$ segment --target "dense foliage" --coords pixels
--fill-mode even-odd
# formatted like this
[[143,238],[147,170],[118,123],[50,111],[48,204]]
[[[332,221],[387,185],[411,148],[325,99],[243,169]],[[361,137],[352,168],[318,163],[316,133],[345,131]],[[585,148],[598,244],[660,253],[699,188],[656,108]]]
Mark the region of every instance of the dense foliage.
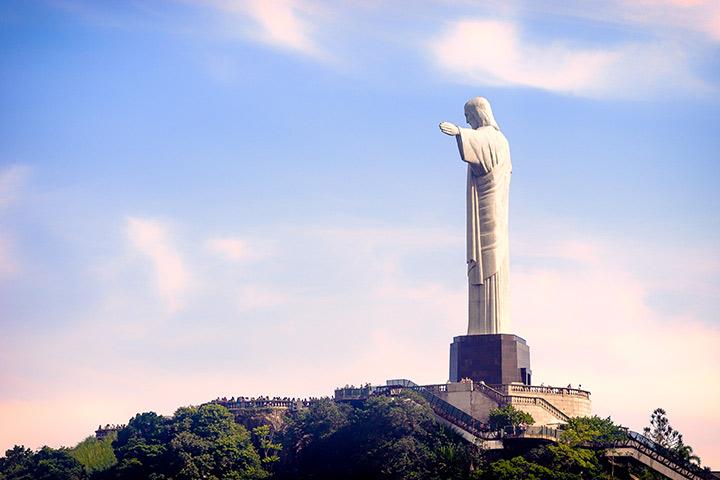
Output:
[[531,414],[517,409],[513,405],[508,405],[503,407],[494,409],[489,413],[489,425],[492,430],[497,431],[510,429],[513,433],[517,431],[518,427],[532,425],[535,421]]
[[6,451],[4,457],[0,459],[0,480],[83,480],[87,478],[84,467],[68,453],[66,449],[57,450],[45,447],[36,452],[16,445],[14,448]]
[[[488,464],[485,471],[477,476],[478,478],[504,480],[524,478],[529,479],[574,480],[611,478],[612,469],[602,454],[602,450],[591,447],[618,439],[623,437],[623,431],[608,418],[604,419],[594,416],[574,418],[567,424],[557,444],[541,446],[522,452],[510,458],[502,458]],[[511,452],[503,452],[504,456]]]
[[67,451],[69,454],[85,467],[88,472],[100,471],[108,469],[117,462],[112,446],[112,442],[117,438],[116,434],[112,434],[101,440],[93,436],[88,437],[73,448]]
[[152,412],[136,415],[118,434],[112,445],[118,462],[97,478],[120,479],[134,479],[145,478],[154,480],[229,479],[255,479],[266,478],[268,474],[246,428],[236,423],[228,410],[218,405],[211,404],[198,407],[186,407],[178,409],[172,418],[161,417]]
[[[660,478],[642,466],[614,462],[603,455],[603,448],[625,437],[625,432],[608,418],[590,417],[572,418],[564,428],[558,443],[548,444],[509,440],[504,449],[484,451],[462,439],[455,431],[437,422],[429,406],[421,396],[408,392],[396,397],[375,397],[360,405],[352,406],[327,399],[316,402],[308,409],[288,414],[282,426],[261,423],[259,417],[246,427],[238,423],[224,407],[213,404],[178,409],[172,417],[163,417],[151,412],[136,415],[115,437],[100,441],[90,437],[71,449],[52,449],[45,447],[36,452],[17,446],[0,458],[0,480],[111,480],[146,479],[150,480],[229,479],[399,479],[434,480],[446,479],[489,480],[531,479],[568,480],[638,478],[644,480]],[[664,411],[655,411],[648,434],[659,443],[678,452],[683,446],[682,437],[671,433]],[[490,421],[497,430],[532,423],[532,416],[508,407],[494,410]]]
[[319,402],[291,423],[285,436],[284,460],[277,478],[342,479],[400,479],[469,478],[472,466],[479,458],[479,452],[452,430],[435,422],[431,410],[423,398],[411,392],[394,398],[380,397],[371,398],[362,408],[353,408],[327,400]]

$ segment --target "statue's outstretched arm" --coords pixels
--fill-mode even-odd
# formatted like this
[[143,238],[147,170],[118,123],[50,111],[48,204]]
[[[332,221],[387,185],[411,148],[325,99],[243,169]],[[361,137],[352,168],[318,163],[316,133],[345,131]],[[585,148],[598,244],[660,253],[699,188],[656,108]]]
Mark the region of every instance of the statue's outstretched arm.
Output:
[[461,134],[458,126],[452,123],[448,122],[442,122],[438,125],[440,129],[444,134],[454,136]]

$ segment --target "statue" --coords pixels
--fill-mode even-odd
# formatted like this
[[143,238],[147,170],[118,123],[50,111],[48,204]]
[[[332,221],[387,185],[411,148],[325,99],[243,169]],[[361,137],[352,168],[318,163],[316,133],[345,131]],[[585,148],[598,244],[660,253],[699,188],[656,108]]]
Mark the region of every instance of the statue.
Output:
[[508,141],[501,132],[493,116],[489,102],[484,97],[476,97],[469,100],[464,107],[466,121],[472,128],[461,128],[449,122],[439,123],[440,130],[445,134],[455,136],[461,159],[468,163],[467,184],[467,259],[469,290],[469,312],[468,335],[495,334],[509,331],[509,264],[508,219],[509,187],[512,166]]

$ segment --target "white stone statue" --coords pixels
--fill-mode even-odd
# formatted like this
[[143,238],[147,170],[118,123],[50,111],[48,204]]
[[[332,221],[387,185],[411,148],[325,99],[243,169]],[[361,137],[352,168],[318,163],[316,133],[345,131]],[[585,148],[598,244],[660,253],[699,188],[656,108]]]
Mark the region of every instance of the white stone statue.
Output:
[[472,128],[461,128],[449,122],[443,122],[439,125],[442,132],[456,137],[461,159],[468,163],[467,186],[467,256],[469,291],[469,312],[468,335],[508,333],[510,315],[509,306],[509,256],[508,223],[509,186],[512,167],[508,141],[501,132],[493,116],[489,102],[484,97],[474,97],[465,104],[465,119]]

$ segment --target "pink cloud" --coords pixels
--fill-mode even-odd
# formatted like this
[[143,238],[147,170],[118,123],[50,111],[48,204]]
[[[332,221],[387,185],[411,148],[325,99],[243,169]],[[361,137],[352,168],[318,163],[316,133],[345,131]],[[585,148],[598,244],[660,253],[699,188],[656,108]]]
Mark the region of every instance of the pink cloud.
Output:
[[685,50],[665,40],[645,43],[627,43],[610,46],[581,46],[561,38],[540,41],[525,36],[518,22],[505,20],[465,19],[450,23],[427,44],[433,63],[453,81],[464,84],[514,87],[520,86],[588,97],[640,97],[674,88],[703,92],[711,87],[694,75]]
[[188,291],[190,284],[190,276],[169,232],[168,228],[159,221],[134,217],[127,218],[126,231],[127,237],[131,245],[140,253],[148,258],[152,263],[158,292],[171,313],[181,309],[183,301],[183,295]]
[[714,0],[621,0],[617,2],[620,8],[619,18],[625,18],[629,21],[640,24],[677,28],[702,34],[714,41],[720,41],[720,3]]
[[[513,272],[512,283],[514,330],[529,341],[533,357],[534,381],[553,385],[580,384],[593,392],[593,410],[600,415],[612,415],[615,420],[637,430],[644,426],[651,411],[660,406],[669,411],[673,423],[707,463],[717,465],[720,461],[720,453],[714,440],[710,442],[703,431],[720,429],[720,385],[711,380],[716,377],[716,365],[720,364],[720,327],[698,321],[687,314],[667,315],[646,305],[653,285],[630,273],[619,258],[600,244],[589,243],[585,248],[572,247],[577,251],[575,268],[560,271],[549,268],[524,268]],[[599,251],[602,261],[596,261],[584,252]],[[700,392],[689,401],[688,396],[691,391]]]
[[196,2],[213,8],[238,20],[250,20],[252,25],[250,28],[241,24],[237,26],[241,33],[252,39],[269,45],[279,49],[297,53],[320,60],[328,60],[329,56],[327,52],[315,37],[316,27],[315,23],[320,15],[320,10],[311,2],[304,0],[275,0],[270,2],[261,0],[196,0]]
[[[293,239],[275,263],[283,267],[268,274],[265,265],[236,278],[217,274],[228,266],[209,263],[206,270],[197,269],[206,293],[224,289],[223,297],[211,297],[212,304],[226,302],[219,311],[235,312],[222,323],[186,324],[178,332],[160,327],[136,338],[149,350],[160,352],[192,351],[195,359],[208,361],[181,376],[169,370],[122,357],[100,372],[52,361],[51,383],[13,373],[34,360],[38,351],[57,359],[77,350],[85,355],[102,350],[102,339],[124,325],[111,322],[101,313],[91,315],[88,323],[43,341],[25,339],[4,353],[10,360],[0,383],[13,389],[0,406],[0,424],[9,426],[0,433],[0,448],[19,443],[73,444],[101,423],[122,422],[138,411],[154,410],[169,414],[177,406],[209,400],[217,395],[330,395],[334,387],[347,383],[382,382],[389,377],[407,377],[422,383],[440,383],[448,379],[448,347],[453,335],[465,334],[467,312],[461,233],[411,228],[307,228],[293,232]],[[547,226],[558,237],[538,233],[536,242],[514,245],[512,281],[513,331],[527,339],[531,347],[535,381],[558,385],[581,384],[593,392],[594,411],[639,430],[654,407],[666,407],[674,424],[707,463],[717,465],[720,460],[717,441],[706,433],[720,427],[715,405],[720,403],[720,389],[712,380],[720,358],[716,347],[720,338],[717,327],[702,322],[685,308],[671,314],[648,305],[648,297],[669,283],[678,293],[703,287],[711,292],[712,279],[720,272],[715,257],[694,247],[679,253],[686,261],[675,270],[638,268],[668,257],[667,253],[645,243],[634,250],[618,241],[591,241],[574,238],[565,227]],[[136,250],[155,265],[170,251],[180,256],[168,229],[161,222],[135,219],[133,236]],[[216,344],[227,345],[227,336],[280,347],[287,354],[259,359],[245,358],[237,369],[216,368],[228,362],[228,355],[215,356]],[[458,253],[457,273],[443,277],[416,275],[425,258],[437,251]],[[305,267],[318,268],[305,277],[282,278],[288,271],[299,272]],[[269,240],[288,238],[287,228],[267,234]],[[189,312],[205,312],[208,304],[189,304]],[[136,305],[130,296],[122,302]],[[201,247],[194,252],[207,255]]]

